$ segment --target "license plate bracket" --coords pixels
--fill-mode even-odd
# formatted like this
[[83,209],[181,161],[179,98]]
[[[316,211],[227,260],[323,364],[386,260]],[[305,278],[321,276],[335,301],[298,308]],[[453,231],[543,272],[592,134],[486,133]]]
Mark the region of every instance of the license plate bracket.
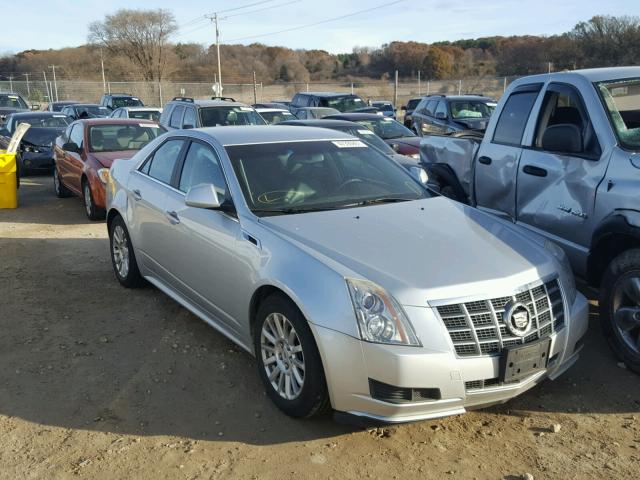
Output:
[[547,366],[551,342],[551,338],[546,338],[530,344],[514,346],[505,348],[501,357],[500,378],[503,383],[512,383],[520,380],[538,372],[545,370]]

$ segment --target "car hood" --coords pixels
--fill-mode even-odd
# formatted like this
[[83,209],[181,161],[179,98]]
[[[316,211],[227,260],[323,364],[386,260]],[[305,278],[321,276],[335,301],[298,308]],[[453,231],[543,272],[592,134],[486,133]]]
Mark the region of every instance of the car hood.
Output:
[[121,159],[125,160],[130,158],[137,153],[137,150],[128,150],[124,151],[104,152],[92,152],[91,154],[102,166],[106,168],[110,168],[113,162],[117,159]]
[[478,130],[482,131],[486,130],[490,118],[478,118],[476,119],[465,119],[455,120],[455,122],[461,125],[465,128],[471,130]]
[[64,130],[64,128],[54,128],[32,127],[27,130],[21,142],[37,146],[45,146],[49,147]]
[[453,299],[472,296],[500,296],[517,288],[554,274],[556,269],[554,260],[539,243],[526,237],[519,228],[479,211],[442,197],[435,197],[423,200],[340,210],[259,218],[261,223],[325,263],[345,277],[361,276],[384,287],[405,306],[427,306],[428,301]]

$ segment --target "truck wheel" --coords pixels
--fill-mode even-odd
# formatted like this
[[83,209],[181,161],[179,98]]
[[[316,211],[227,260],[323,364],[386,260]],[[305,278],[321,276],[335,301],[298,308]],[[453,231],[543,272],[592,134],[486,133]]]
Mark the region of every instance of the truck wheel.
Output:
[[618,256],[608,265],[601,282],[599,302],[601,324],[604,334],[617,357],[624,362],[629,369],[640,374],[640,249],[633,249],[624,252]]

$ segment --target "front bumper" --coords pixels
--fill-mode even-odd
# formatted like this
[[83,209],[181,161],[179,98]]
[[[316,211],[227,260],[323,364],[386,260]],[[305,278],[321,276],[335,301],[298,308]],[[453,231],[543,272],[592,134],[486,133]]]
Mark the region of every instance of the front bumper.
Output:
[[21,152],[19,156],[19,160],[21,163],[21,168],[24,170],[33,170],[52,171],[54,164],[53,155],[50,149],[43,149],[38,152]]
[[[332,405],[335,410],[388,423],[408,422],[460,414],[468,410],[505,402],[528,390],[545,379],[558,377],[577,360],[582,338],[588,326],[588,303],[580,293],[566,313],[567,321],[563,329],[552,335],[549,365],[545,371],[539,372],[516,383],[483,388],[478,390],[467,390],[466,383],[482,379],[491,379],[499,376],[499,356],[482,356],[470,358],[457,358],[451,348],[444,348],[440,345],[433,349],[372,344],[316,325],[312,326],[322,358]],[[392,403],[372,398],[369,379],[399,388],[439,390],[439,399],[401,403]],[[407,312],[411,319],[419,315],[419,307],[408,307]]]

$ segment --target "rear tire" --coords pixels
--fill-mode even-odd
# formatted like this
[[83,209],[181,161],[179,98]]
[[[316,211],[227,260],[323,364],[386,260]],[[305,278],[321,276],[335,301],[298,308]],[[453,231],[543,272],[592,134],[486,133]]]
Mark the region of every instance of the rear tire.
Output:
[[258,309],[254,331],[254,345],[259,373],[265,387],[267,394],[280,410],[291,417],[306,418],[321,414],[329,409],[330,404],[322,362],[312,333],[307,321],[292,301],[280,294],[273,294],[265,299]]
[[[610,346],[615,354],[628,368],[636,373],[640,374],[640,249],[632,249],[624,252],[613,259],[606,269],[601,282],[599,301],[600,319],[603,332]],[[624,319],[620,313],[621,309],[626,309],[630,314],[629,320]]]
[[110,254],[115,275],[120,284],[127,288],[137,288],[142,286],[146,283],[139,270],[130,238],[129,233],[121,216],[117,215],[111,222],[108,227],[110,250]]
[[105,210],[96,206],[93,197],[91,190],[90,184],[88,180],[84,179],[82,183],[83,198],[85,206],[85,211],[89,219],[93,221],[102,220],[104,219],[106,214]]
[[53,177],[54,185],[54,189],[55,193],[58,198],[66,198],[71,196],[71,192],[64,186],[61,180],[56,166],[54,164]]

